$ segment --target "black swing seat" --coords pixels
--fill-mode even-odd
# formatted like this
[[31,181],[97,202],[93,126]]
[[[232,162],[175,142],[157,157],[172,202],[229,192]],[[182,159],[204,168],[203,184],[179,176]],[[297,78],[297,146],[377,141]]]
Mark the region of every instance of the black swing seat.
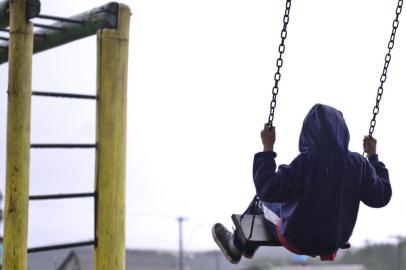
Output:
[[[250,236],[253,219],[254,215],[243,215],[233,214],[231,217],[233,222],[235,226],[235,230],[243,246],[247,247],[250,246],[282,246],[278,239],[275,239],[271,233],[267,230],[266,223],[264,215],[255,215],[254,225],[253,225],[251,238]],[[347,243],[343,246],[339,248],[343,249],[347,249],[351,247],[350,243]]]
[[251,238],[250,236],[252,223],[253,221],[254,215],[249,215],[247,214],[242,217],[242,215],[234,214],[231,217],[233,222],[235,226],[235,230],[243,246],[252,246],[250,245],[257,246],[281,246],[281,243],[276,239],[269,233],[266,227],[266,223],[264,215],[255,215],[255,218]]

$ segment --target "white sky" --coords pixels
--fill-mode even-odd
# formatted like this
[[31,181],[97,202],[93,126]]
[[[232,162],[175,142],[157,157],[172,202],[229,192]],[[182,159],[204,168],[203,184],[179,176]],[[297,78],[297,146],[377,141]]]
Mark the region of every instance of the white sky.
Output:
[[[242,212],[254,194],[251,174],[253,154],[262,149],[259,133],[268,116],[284,5],[284,1],[246,0],[127,0],[133,12],[130,41],[128,102],[127,211],[127,246],[133,248],[155,248],[176,249],[178,245],[177,216],[189,217],[183,226],[186,250],[200,250],[215,248],[211,235],[211,226],[216,220],[231,226],[230,214]],[[336,107],[343,112],[351,133],[350,150],[361,151],[363,135],[367,133],[395,10],[396,0],[344,0],[340,1],[308,0],[293,1],[282,78],[275,119],[277,138],[275,149],[278,153],[277,164],[288,163],[298,154],[297,144],[303,117],[314,103],[325,103]],[[378,139],[378,152],[390,171],[394,197],[388,207],[377,210],[361,206],[358,222],[351,241],[357,247],[368,239],[374,242],[389,241],[391,235],[405,235],[405,214],[406,200],[402,193],[406,186],[403,177],[404,128],[402,121],[405,94],[402,90],[406,84],[406,22],[402,17],[375,134]],[[36,55],[33,59],[33,90],[95,94],[96,41],[93,37]],[[69,142],[93,143],[95,139],[95,106],[93,102],[51,99],[34,97],[32,103],[32,143]],[[30,194],[38,194],[93,191],[94,182],[94,152],[87,150],[32,150]],[[30,202],[29,246],[91,239],[93,235],[92,200]],[[70,16],[106,3],[99,0],[42,0],[42,14]],[[0,73],[0,168],[5,168],[5,157],[7,65],[1,65]],[[5,173],[0,173],[0,188],[4,191]]]

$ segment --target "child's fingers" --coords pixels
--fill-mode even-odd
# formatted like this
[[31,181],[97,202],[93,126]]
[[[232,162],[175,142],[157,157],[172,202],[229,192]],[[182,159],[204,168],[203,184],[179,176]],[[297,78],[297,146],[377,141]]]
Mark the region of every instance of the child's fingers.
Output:
[[364,136],[364,140],[362,141],[366,142],[371,143],[375,143],[378,141],[376,139],[370,136]]
[[270,126],[268,125],[270,124],[266,123],[265,122],[263,131],[270,132],[268,133],[273,133],[275,132],[275,128],[274,126]]

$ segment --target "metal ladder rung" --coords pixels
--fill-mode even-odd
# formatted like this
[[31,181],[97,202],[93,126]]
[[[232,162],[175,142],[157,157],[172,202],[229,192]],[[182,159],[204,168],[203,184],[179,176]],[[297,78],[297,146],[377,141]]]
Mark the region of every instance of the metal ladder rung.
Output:
[[32,95],[35,96],[52,97],[67,98],[82,99],[86,99],[97,100],[97,96],[93,95],[74,94],[68,93],[60,93],[48,92],[36,91],[32,91]]
[[70,148],[68,149],[77,148],[97,148],[97,144],[31,144],[31,148]]
[[92,241],[88,241],[71,243],[55,245],[44,246],[40,247],[28,248],[28,253],[40,252],[53,250],[71,248],[76,247],[89,246],[93,245],[94,247],[96,244],[96,243],[93,239]]
[[80,193],[62,194],[57,194],[39,195],[33,195],[29,196],[29,200],[42,200],[59,199],[78,198],[93,197],[97,196],[95,192],[90,192],[88,193]]

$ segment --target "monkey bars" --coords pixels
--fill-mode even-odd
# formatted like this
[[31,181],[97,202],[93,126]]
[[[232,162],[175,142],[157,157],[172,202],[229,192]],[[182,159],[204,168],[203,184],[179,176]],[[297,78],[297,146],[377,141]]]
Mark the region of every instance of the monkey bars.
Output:
[[[54,24],[45,24],[34,22],[34,42],[33,53],[37,53],[63,45],[67,43],[81,39],[96,34],[98,30],[107,28],[116,29],[118,22],[118,15],[119,3],[112,2],[68,18],[64,18],[53,16],[40,14],[40,5],[39,0],[28,0],[26,10],[27,8],[26,16],[27,20],[39,18],[56,21]],[[9,14],[9,0],[0,2],[0,29],[3,32],[9,32],[8,28]],[[0,37],[3,42],[0,42],[0,65],[8,61],[8,47],[7,37]]]

